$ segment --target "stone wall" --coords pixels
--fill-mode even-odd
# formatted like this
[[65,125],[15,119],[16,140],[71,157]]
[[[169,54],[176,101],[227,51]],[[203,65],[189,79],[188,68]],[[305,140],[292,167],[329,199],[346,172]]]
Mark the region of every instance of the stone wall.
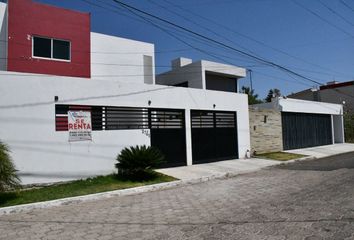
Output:
[[251,145],[251,152],[252,154],[256,153],[275,152],[283,150],[282,133],[281,112],[276,110],[268,109],[258,109],[260,108],[250,106],[249,109],[250,129]]

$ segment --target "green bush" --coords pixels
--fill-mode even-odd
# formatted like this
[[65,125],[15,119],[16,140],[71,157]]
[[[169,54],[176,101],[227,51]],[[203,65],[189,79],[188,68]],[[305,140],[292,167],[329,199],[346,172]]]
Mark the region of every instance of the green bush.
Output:
[[143,178],[150,175],[153,175],[153,169],[157,168],[160,164],[164,162],[164,155],[157,149],[153,147],[148,147],[144,145],[142,146],[137,146],[128,148],[124,148],[117,157],[118,164],[116,162],[115,166],[118,170],[118,175],[131,177],[136,178]]
[[8,146],[0,141],[0,192],[4,192],[11,189],[19,188],[20,186],[20,180],[16,174],[17,170],[16,170],[9,153],[10,153]]

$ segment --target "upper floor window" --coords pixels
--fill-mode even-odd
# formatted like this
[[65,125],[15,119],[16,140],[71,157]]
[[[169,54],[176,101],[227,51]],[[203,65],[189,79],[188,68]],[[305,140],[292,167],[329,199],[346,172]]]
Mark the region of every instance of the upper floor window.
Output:
[[54,39],[52,38],[47,38],[43,37],[33,36],[33,57],[45,58],[47,59],[60,60],[69,61],[71,60],[71,56],[70,52],[71,48],[71,45],[70,41]]

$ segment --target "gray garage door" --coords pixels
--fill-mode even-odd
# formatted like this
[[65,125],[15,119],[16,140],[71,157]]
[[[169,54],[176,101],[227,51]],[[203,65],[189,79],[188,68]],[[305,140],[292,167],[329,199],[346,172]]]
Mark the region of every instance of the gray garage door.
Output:
[[283,142],[283,146],[285,150],[302,148],[318,146],[323,145],[332,144],[332,132],[331,115],[323,114],[293,113],[295,112],[282,112],[282,120]]

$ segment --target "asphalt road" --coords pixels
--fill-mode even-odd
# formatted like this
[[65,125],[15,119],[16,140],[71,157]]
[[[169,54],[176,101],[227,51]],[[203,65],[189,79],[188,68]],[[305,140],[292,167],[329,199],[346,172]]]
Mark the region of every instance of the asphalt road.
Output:
[[305,240],[316,239],[354,239],[354,152],[324,159],[274,167],[228,179],[218,180],[172,189],[82,203],[73,204],[45,209],[40,209],[25,213],[14,214],[0,217],[0,239],[105,239],[264,239],[301,239]]

